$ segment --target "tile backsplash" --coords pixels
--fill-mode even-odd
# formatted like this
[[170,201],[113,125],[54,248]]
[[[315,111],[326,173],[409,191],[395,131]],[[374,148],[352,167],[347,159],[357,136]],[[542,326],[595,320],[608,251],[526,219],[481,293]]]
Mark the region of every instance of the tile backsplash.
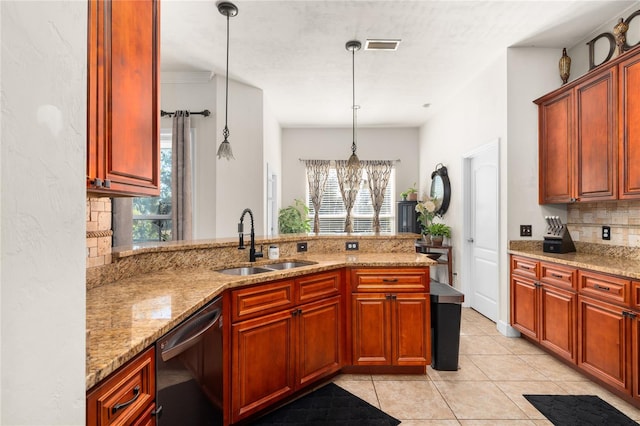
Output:
[[112,263],[111,249],[112,245],[111,214],[111,199],[107,197],[97,198],[86,197],[86,226],[87,258],[86,267],[89,268]]
[[[567,219],[569,230],[574,241],[634,247],[640,247],[640,201],[618,201],[616,202],[601,202],[568,204]],[[611,226],[611,240],[606,240],[601,239],[603,225]]]

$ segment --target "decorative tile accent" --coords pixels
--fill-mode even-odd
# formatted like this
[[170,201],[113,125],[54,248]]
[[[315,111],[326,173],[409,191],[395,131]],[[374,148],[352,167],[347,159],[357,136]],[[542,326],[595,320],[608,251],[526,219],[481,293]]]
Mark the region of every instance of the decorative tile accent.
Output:
[[86,266],[88,269],[100,266],[111,264],[112,260],[111,250],[112,242],[111,217],[111,199],[106,197],[96,198],[87,197],[86,202],[86,223],[87,259]]
[[[640,247],[640,201],[618,201],[611,202],[577,203],[568,205],[568,227],[574,242],[595,243],[603,245]],[[604,224],[611,227],[611,240],[601,240],[601,228]]]

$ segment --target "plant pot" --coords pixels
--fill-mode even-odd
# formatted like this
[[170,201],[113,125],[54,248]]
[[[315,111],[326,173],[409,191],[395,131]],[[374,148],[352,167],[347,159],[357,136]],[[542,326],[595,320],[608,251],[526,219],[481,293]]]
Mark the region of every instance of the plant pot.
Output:
[[411,201],[417,201],[417,193],[412,193],[408,195],[408,200]]
[[424,243],[431,244],[431,236],[428,234],[422,234],[422,240]]
[[431,241],[432,245],[437,246],[442,246],[444,238],[443,236],[431,236]]

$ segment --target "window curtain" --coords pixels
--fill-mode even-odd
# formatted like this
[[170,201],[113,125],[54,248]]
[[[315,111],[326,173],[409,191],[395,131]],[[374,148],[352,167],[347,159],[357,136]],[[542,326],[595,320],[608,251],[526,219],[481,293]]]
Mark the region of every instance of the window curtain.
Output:
[[317,234],[319,233],[320,227],[319,212],[327,181],[329,172],[330,164],[330,160],[305,160],[306,170],[311,200],[315,210],[313,232]]
[[351,212],[356,200],[362,176],[362,168],[355,170],[347,167],[347,160],[336,160],[335,162],[338,182],[345,207],[346,213],[345,225],[344,232],[353,232],[353,225],[351,217]]
[[373,230],[376,234],[380,232],[380,223],[379,216],[384,200],[385,191],[389,181],[393,164],[392,161],[363,161],[365,167],[368,175],[368,182],[374,214],[373,221]]
[[188,240],[192,239],[192,168],[191,147],[190,116],[188,111],[181,110],[176,112],[173,118],[172,135],[172,206],[171,210],[172,214],[172,240]]

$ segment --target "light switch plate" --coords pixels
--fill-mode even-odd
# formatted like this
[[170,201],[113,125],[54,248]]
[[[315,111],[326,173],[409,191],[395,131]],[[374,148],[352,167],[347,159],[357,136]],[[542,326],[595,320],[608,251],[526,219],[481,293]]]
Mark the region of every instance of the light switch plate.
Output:
[[532,225],[520,225],[520,236],[523,237],[531,237],[532,235]]

